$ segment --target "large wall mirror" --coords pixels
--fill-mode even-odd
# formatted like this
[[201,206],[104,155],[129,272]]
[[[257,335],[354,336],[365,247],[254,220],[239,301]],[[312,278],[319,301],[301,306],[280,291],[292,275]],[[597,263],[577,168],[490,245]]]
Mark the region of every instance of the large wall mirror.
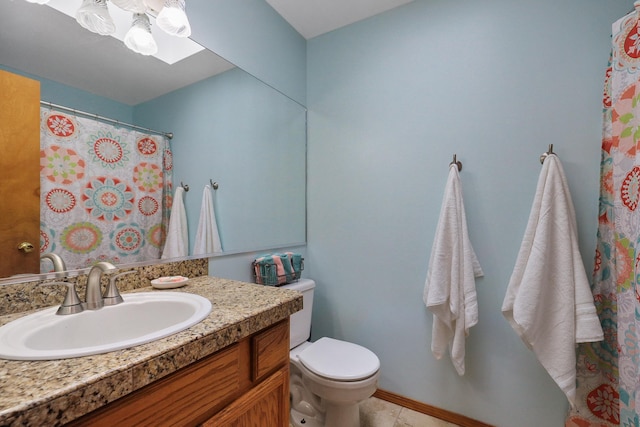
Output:
[[[187,184],[190,190],[184,198],[192,250],[205,185],[213,181],[219,185],[213,196],[224,255],[304,244],[306,236],[306,108],[206,49],[171,65],[157,59],[133,53],[116,39],[91,33],[79,26],[74,19],[48,7],[17,0],[0,2],[0,67],[41,81],[42,100],[133,124],[174,134],[171,144],[174,162],[173,185]],[[0,283],[10,283],[13,279],[0,277]]]

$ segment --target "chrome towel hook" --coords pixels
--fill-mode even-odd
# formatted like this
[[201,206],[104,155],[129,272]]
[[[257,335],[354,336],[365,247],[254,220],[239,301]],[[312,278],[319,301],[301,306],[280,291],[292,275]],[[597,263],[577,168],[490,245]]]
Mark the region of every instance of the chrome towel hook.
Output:
[[455,154],[453,154],[453,160],[450,164],[450,166],[452,165],[456,165],[458,169],[458,171],[461,171],[462,169],[462,164],[461,162],[457,160],[457,155]]
[[216,182],[214,182],[211,178],[210,180],[210,184],[213,189],[216,190],[219,188],[219,184]]
[[549,144],[548,151],[544,153],[540,156],[540,163],[543,164],[545,159],[550,155],[552,154],[556,154],[553,151],[553,144]]
[[181,184],[180,184],[182,188],[183,188],[185,192],[188,192],[189,190],[189,185],[185,184],[181,181]]

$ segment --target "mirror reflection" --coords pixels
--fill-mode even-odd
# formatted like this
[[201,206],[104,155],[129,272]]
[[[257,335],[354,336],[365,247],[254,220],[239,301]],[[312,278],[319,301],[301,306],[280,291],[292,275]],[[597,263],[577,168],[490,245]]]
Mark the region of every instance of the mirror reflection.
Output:
[[189,236],[189,254],[192,254],[205,185],[215,181],[220,187],[211,193],[224,254],[299,244],[305,242],[305,190],[306,110],[300,105],[209,51],[205,50],[170,66],[159,60],[131,52],[119,41],[87,32],[72,19],[50,8],[16,0],[0,4],[0,37],[3,41],[0,51],[0,68],[40,80],[42,100],[144,127],[174,133],[170,143],[173,154],[173,189],[182,182],[191,188],[183,197]]

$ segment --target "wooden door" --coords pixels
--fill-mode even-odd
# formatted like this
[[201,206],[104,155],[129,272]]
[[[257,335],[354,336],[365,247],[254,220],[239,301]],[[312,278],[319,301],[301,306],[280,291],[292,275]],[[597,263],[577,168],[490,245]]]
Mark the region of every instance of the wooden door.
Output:
[[[22,273],[39,273],[40,221],[40,189],[39,166],[40,136],[40,82],[31,79],[0,70],[0,278]],[[17,248],[23,243],[31,244],[33,248],[29,253]]]

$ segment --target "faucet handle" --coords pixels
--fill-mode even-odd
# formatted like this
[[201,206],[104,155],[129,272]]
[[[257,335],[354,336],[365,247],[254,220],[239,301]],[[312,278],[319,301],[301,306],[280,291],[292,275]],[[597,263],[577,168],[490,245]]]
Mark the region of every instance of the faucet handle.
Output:
[[108,285],[103,295],[104,305],[114,305],[122,303],[124,301],[116,285],[117,279],[122,276],[131,274],[139,272],[136,270],[132,270],[126,272],[120,273],[112,276]]
[[69,282],[51,282],[47,283],[42,283],[43,286],[62,285],[67,286],[67,291],[64,300],[55,314],[60,315],[75,314],[83,311],[83,307],[81,302],[79,298],[75,287],[75,283]]

